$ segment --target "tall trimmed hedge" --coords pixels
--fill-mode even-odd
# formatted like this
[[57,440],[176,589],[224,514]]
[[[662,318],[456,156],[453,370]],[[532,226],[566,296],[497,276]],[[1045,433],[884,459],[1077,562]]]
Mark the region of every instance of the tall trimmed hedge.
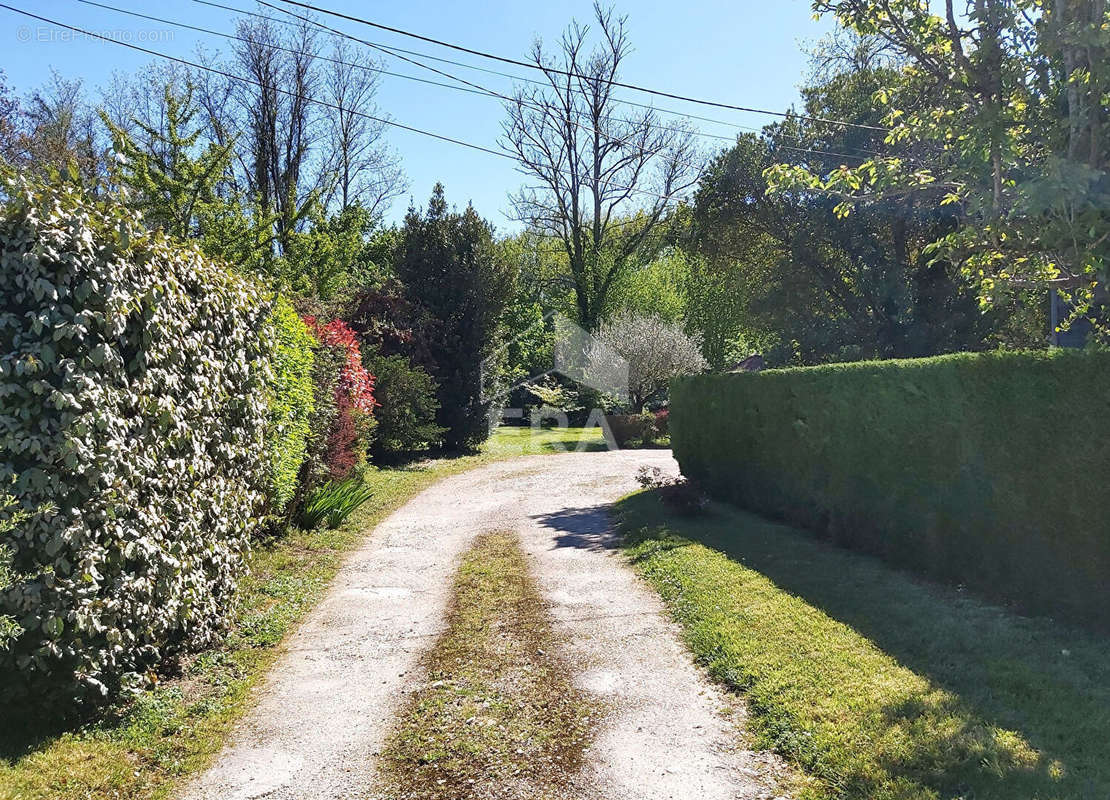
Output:
[[20,184],[6,186],[7,201],[0,213],[0,485],[16,502],[0,510],[0,527],[16,518],[14,529],[4,534],[14,578],[0,589],[0,617],[9,616],[23,631],[0,652],[0,703],[18,695],[94,700],[143,683],[146,675],[174,650],[211,641],[224,623],[252,530],[272,478],[268,444],[267,390],[274,376],[271,305],[259,288],[161,235],[146,234],[137,220],[115,205],[89,202],[74,190]]
[[823,533],[838,543],[866,550],[914,571],[960,583],[1035,612],[1060,612],[1077,620],[1110,626],[1110,354],[1054,353],[963,354],[926,359],[849,364],[745,374],[696,376],[675,381],[671,397],[671,440],[682,471],[719,497]]
[[300,470],[307,457],[313,416],[316,410],[314,377],[316,338],[288,300],[279,297],[275,303],[271,320],[274,330],[273,380],[268,395],[271,469],[270,512],[276,516],[283,514],[297,493]]

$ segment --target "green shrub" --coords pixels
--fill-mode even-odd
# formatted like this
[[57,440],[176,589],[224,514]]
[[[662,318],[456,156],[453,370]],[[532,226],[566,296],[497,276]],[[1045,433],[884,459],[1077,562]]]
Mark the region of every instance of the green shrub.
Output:
[[[18,579],[13,567],[13,553],[11,548],[3,539],[26,517],[26,513],[15,506],[15,500],[11,495],[3,494],[0,498],[0,513],[5,513],[6,519],[0,519],[0,594],[5,593],[17,583]],[[0,652],[5,651],[24,631],[13,616],[9,614],[0,614]]]
[[[149,234],[121,206],[85,200],[74,187],[49,187],[20,182],[3,187],[8,200],[0,213],[0,478],[25,516],[6,537],[16,580],[0,594],[0,615],[10,615],[25,631],[0,658],[0,695],[65,700],[96,700],[145,682],[145,675],[176,649],[209,643],[225,623],[248,541],[272,477],[266,448],[271,351],[270,305],[259,288],[159,234]],[[3,510],[0,523],[12,521],[12,511]]]
[[624,447],[634,442],[643,442],[645,438],[650,439],[652,427],[651,417],[640,414],[607,414],[605,418],[612,433],[614,440],[618,447]]
[[273,368],[274,378],[268,395],[271,468],[270,512],[274,515],[281,515],[295,496],[301,468],[307,457],[312,418],[315,412],[314,372],[316,339],[288,300],[278,297],[271,319],[275,331]]
[[671,431],[673,448],[683,470],[718,496],[821,532],[839,543],[870,551],[908,569],[960,583],[1036,612],[1063,612],[1079,620],[1106,625],[1110,579],[1110,448],[1105,430],[1110,405],[1110,353],[1055,352],[978,354],[685,378],[673,385]]
[[375,377],[375,397],[379,405],[374,412],[377,421],[376,436],[373,448],[376,453],[383,454],[415,451],[438,444],[445,430],[434,423],[439,404],[436,398],[436,382],[423,368],[413,365],[402,355],[366,357],[366,367]]
[[350,478],[337,482],[329,482],[313,490],[306,499],[298,515],[298,523],[304,530],[313,530],[323,523],[330,529],[336,529],[356,510],[373,496],[372,490],[363,484],[362,478]]
[[331,470],[327,460],[331,435],[339,414],[336,389],[339,384],[339,375],[347,356],[342,348],[329,346],[318,342],[314,346],[314,360],[312,373],[314,414],[310,418],[305,460],[302,464],[298,481],[298,495],[293,505],[299,506],[307,494],[328,480]]

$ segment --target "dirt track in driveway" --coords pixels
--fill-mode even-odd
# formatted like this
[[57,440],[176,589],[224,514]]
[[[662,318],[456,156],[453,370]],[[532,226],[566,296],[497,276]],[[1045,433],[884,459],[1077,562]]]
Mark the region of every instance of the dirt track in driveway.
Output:
[[583,453],[528,457],[492,464],[445,479],[418,495],[377,527],[341,569],[325,599],[290,638],[253,706],[211,768],[184,788],[183,800],[308,800],[371,797],[381,748],[407,695],[422,683],[421,660],[441,633],[457,564],[478,533],[499,530],[517,530],[578,687],[598,697],[610,711],[601,717],[581,773],[573,778],[574,797],[613,800],[663,799],[734,800],[775,796],[771,775],[780,770],[773,757],[741,748],[742,712],[722,713],[737,702],[720,694],[694,666],[655,593],[639,581],[616,551],[607,505],[636,488],[635,472],[644,463],[677,472],[668,450]]

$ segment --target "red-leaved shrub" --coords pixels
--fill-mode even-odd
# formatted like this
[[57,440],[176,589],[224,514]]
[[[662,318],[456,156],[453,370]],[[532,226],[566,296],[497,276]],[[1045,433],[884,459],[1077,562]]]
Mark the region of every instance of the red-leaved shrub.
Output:
[[367,372],[362,363],[361,351],[358,339],[354,331],[342,320],[336,319],[322,326],[315,317],[309,316],[304,319],[321,343],[328,346],[343,348],[346,353],[346,362],[341,370],[336,391],[347,396],[351,406],[367,414],[372,414],[376,403],[373,396],[374,377]]
[[669,436],[669,408],[664,408],[655,412],[654,417],[655,436],[664,437]]
[[335,400],[336,414],[329,431],[323,458],[330,479],[336,481],[346,479],[357,466],[364,464],[374,426],[373,411],[378,404],[373,397],[374,378],[363,366],[359,341],[354,331],[341,320],[336,319],[322,325],[316,317],[305,316],[305,322],[323,346],[330,348],[343,354],[343,360],[335,382]]

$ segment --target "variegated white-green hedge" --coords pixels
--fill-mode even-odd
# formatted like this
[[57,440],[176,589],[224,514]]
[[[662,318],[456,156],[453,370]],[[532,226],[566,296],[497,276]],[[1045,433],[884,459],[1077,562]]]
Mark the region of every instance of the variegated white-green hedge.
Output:
[[73,190],[21,183],[4,187],[7,199],[0,215],[0,484],[17,502],[0,512],[0,527],[16,513],[25,514],[4,537],[12,556],[10,585],[0,588],[0,613],[13,619],[24,631],[0,653],[0,693],[94,700],[138,685],[170,652],[211,641],[224,623],[255,520],[274,475],[267,447],[267,397],[272,377],[272,305],[258,287],[159,235],[146,233],[136,219],[111,204],[92,204]]

